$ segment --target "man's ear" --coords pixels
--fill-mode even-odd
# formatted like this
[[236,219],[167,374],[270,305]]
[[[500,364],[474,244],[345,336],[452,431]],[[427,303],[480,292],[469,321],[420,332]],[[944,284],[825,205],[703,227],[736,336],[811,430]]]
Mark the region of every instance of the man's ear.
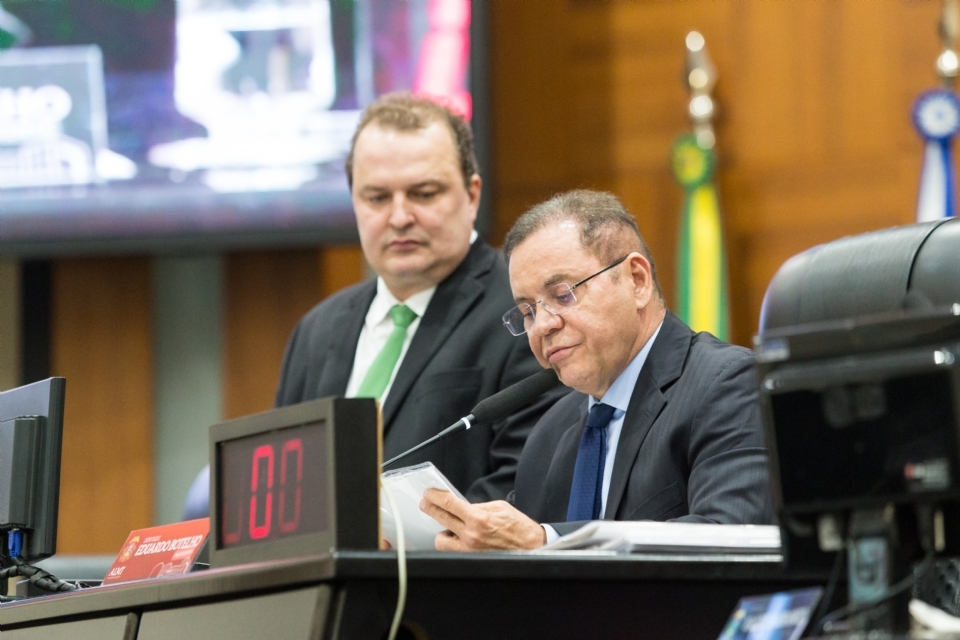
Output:
[[654,296],[655,288],[653,280],[651,263],[643,255],[638,252],[634,252],[628,256],[627,261],[633,283],[634,295],[635,301],[638,309],[643,309],[650,303]]
[[469,185],[467,188],[468,196],[475,213],[479,206],[482,190],[482,180],[479,174],[473,174],[469,181]]

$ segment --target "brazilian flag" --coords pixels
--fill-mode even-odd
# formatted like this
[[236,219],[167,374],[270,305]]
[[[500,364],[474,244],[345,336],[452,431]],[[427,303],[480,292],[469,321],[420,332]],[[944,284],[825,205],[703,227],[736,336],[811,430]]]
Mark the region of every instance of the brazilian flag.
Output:
[[725,341],[729,341],[729,305],[726,260],[720,211],[717,193],[712,181],[715,164],[714,152],[699,145],[694,135],[684,135],[677,140],[672,151],[672,165],[675,176],[685,191],[678,256],[678,316],[696,331],[706,331]]

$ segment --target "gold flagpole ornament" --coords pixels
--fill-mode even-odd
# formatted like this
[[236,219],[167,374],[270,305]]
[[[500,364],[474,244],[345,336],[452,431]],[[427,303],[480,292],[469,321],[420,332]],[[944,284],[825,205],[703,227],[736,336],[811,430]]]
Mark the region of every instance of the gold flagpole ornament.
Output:
[[944,89],[950,89],[954,87],[960,65],[956,49],[957,38],[960,33],[960,7],[957,0],[944,0],[943,9],[939,25],[939,31],[943,50],[936,62],[936,69]]
[[715,109],[711,93],[716,83],[717,75],[716,69],[706,50],[704,37],[698,31],[691,31],[686,38],[687,59],[686,68],[686,82],[691,94],[688,110],[694,126],[694,133],[700,146],[705,149],[710,149],[714,146],[715,140],[712,124]]

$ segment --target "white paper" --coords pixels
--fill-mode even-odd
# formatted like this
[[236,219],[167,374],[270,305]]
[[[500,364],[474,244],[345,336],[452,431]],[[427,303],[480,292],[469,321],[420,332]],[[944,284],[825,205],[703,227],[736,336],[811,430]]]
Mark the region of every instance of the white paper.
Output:
[[386,495],[388,491],[396,507],[403,525],[406,549],[410,551],[421,550],[435,550],[434,541],[437,534],[444,530],[443,526],[420,510],[419,505],[427,488],[434,488],[449,491],[459,498],[464,499],[462,495],[431,462],[425,463],[388,472],[381,475],[380,513],[381,517],[381,536],[390,543],[392,548],[396,547],[396,523]]
[[547,550],[600,549],[639,553],[752,553],[781,554],[780,528],[773,525],[739,525],[638,521],[594,521],[540,549]]

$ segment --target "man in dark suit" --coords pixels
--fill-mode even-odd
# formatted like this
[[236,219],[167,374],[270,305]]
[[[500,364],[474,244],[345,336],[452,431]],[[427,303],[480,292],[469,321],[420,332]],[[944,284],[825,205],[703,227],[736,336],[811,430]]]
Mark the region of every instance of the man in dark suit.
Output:
[[[363,112],[346,165],[362,248],[378,279],[351,287],[328,298],[308,313],[295,328],[286,350],[275,403],[279,406],[327,396],[374,396],[382,401],[385,458],[390,458],[429,438],[467,414],[478,401],[540,370],[528,346],[500,328],[500,316],[512,303],[505,261],[472,230],[482,192],[469,125],[459,116],[430,101],[407,94],[392,94],[379,99]],[[504,498],[513,487],[518,456],[533,424],[562,392],[560,388],[514,415],[493,425],[480,425],[411,456],[404,464],[432,461],[470,501]]]
[[765,450],[761,427],[752,354],[748,350],[727,344],[706,333],[695,333],[665,308],[650,255],[632,215],[609,193],[573,191],[540,204],[520,218],[508,235],[505,248],[516,306],[503,316],[513,334],[526,333],[532,350],[544,367],[552,367],[565,384],[577,390],[552,406],[536,426],[521,456],[512,503],[501,501],[477,505],[463,503],[447,492],[428,490],[420,507],[449,529],[436,537],[439,549],[534,548],[591,520],[664,520],[724,523],[769,523],[772,517]]

